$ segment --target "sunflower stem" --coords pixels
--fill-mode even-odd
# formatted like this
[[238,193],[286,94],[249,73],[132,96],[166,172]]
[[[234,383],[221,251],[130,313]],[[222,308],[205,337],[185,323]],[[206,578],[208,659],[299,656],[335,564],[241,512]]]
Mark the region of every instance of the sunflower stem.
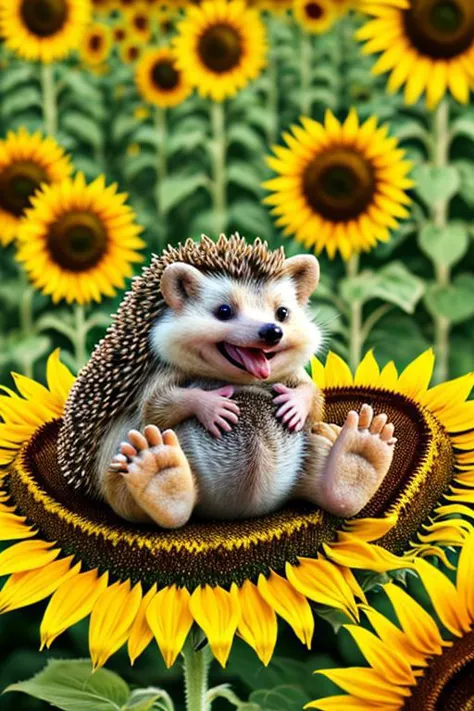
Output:
[[195,645],[195,640],[191,634],[182,651],[187,711],[208,711],[209,707],[208,700],[208,675],[211,658],[208,645],[196,652]]
[[75,330],[73,343],[74,347],[74,357],[77,371],[79,371],[87,361],[87,345],[88,325],[85,314],[85,307],[81,304],[76,304],[74,311]]
[[213,153],[213,197],[214,219],[214,229],[217,235],[220,235],[225,229],[227,222],[227,191],[226,158],[227,146],[225,128],[225,108],[223,102],[213,101],[211,105],[211,115],[213,136],[214,140]]
[[301,100],[301,111],[304,116],[311,116],[312,103],[310,89],[311,91],[311,67],[312,45],[312,39],[310,34],[301,27],[300,38],[300,78]]
[[156,205],[158,214],[160,218],[164,217],[160,196],[161,189],[163,184],[166,179],[167,173],[166,143],[167,137],[167,118],[166,109],[159,107],[155,107],[155,126],[159,140],[157,151],[157,174],[156,197]]
[[56,99],[57,101],[54,73],[54,64],[42,62],[41,65],[41,82],[42,92],[43,114],[45,129],[46,133],[53,136],[57,133],[57,108]]
[[[362,327],[362,305],[360,301],[355,300],[350,304],[349,329],[349,348],[350,366],[354,372],[360,362],[363,344]],[[346,264],[347,274],[348,278],[354,278],[358,275],[359,269],[359,255],[354,253]]]
[[[435,166],[443,168],[449,164],[449,102],[445,99],[439,105],[434,113],[432,126],[433,138],[433,150],[432,161]],[[449,378],[449,358],[450,354],[449,343],[450,330],[451,326],[449,321],[445,316],[438,314],[434,316],[435,324],[435,334],[436,364],[434,377],[437,382],[443,382]],[[449,200],[441,199],[436,202],[431,209],[433,222],[440,229],[446,228],[448,222]],[[445,288],[449,286],[451,276],[449,266],[435,263],[436,280],[439,287]]]
[[[34,290],[24,274],[22,280],[24,286],[21,297],[19,306],[20,328],[23,339],[29,339],[34,332],[33,309],[33,302]],[[34,358],[26,356],[21,359],[21,365],[23,373],[27,377],[32,378],[34,369]]]

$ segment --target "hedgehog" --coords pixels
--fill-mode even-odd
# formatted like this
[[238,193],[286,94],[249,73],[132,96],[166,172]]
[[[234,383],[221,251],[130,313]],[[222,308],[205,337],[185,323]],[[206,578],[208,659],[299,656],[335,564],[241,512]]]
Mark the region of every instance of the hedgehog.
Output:
[[272,250],[258,238],[251,244],[238,234],[213,240],[207,237],[169,247],[135,278],[108,330],[79,374],[67,401],[58,442],[58,462],[69,485],[101,500],[124,520],[167,528],[180,528],[194,515],[204,518],[231,520],[264,515],[278,509],[291,499],[302,498],[337,516],[355,516],[377,492],[391,464],[395,443],[394,428],[383,412],[376,415],[367,403],[358,412],[350,411],[342,427],[324,421],[324,398],[305,368],[321,344],[321,331],[311,318],[307,304],[320,279],[317,257],[302,254],[285,259],[284,249]]

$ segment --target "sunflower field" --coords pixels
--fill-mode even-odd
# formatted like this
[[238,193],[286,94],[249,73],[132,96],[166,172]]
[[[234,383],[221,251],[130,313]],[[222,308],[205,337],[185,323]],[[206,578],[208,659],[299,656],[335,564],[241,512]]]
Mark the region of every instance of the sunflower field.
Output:
[[[0,710],[131,711],[295,711],[306,706],[324,711],[474,711],[474,401],[474,61],[474,0],[0,0],[0,573],[4,581],[0,599],[0,671]],[[342,426],[344,413],[367,402],[395,422],[398,459],[380,490],[355,519],[327,521],[320,509],[283,509],[263,532],[250,521],[243,533],[191,530],[195,540],[151,543],[145,532],[126,531],[91,503],[88,520],[74,518],[81,494],[62,497],[50,452],[72,383],[105,333],[133,280],[157,253],[206,234],[222,251],[243,249],[238,234],[292,255],[317,254],[322,277],[307,306],[323,335],[323,346],[312,363],[312,378],[325,395],[330,420]],[[226,549],[221,570],[211,572],[195,559],[208,545],[211,557]],[[167,576],[150,572],[157,549]],[[38,478],[41,465],[51,474],[51,490]],[[123,572],[130,557],[144,574]]]

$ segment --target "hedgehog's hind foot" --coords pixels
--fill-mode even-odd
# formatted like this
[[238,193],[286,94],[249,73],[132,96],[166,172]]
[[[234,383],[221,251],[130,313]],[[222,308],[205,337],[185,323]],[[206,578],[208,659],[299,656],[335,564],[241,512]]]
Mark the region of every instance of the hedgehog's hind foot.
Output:
[[157,427],[149,424],[142,435],[138,430],[131,430],[128,434],[129,442],[124,442],[120,448],[121,456],[125,455],[129,461],[125,469],[122,464],[120,473],[137,505],[159,526],[165,528],[179,528],[188,522],[196,502],[196,486],[189,465],[175,433],[171,429],[161,433]]

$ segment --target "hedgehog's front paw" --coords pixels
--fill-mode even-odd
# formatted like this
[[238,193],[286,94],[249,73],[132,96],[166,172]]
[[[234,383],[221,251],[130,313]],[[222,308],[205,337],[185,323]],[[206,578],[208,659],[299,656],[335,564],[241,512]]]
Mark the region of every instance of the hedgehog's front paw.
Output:
[[199,421],[214,437],[219,438],[221,435],[221,430],[228,432],[232,430],[232,425],[237,423],[240,410],[236,402],[230,400],[234,392],[233,386],[225,386],[218,389],[210,391],[200,391],[194,410],[196,416]]
[[276,384],[273,389],[279,394],[273,399],[273,403],[280,406],[276,413],[276,418],[281,418],[282,422],[286,424],[289,429],[296,431],[302,430],[311,411],[314,392],[311,386],[304,384],[294,388],[287,387],[283,384]]
[[129,490],[138,505],[159,525],[166,528],[176,528],[185,524],[191,515],[196,499],[195,485],[189,465],[175,433],[171,429],[161,433],[157,427],[149,424],[142,435],[138,430],[131,430],[128,434],[129,441],[121,444],[119,453],[112,462],[112,467],[122,474]]

